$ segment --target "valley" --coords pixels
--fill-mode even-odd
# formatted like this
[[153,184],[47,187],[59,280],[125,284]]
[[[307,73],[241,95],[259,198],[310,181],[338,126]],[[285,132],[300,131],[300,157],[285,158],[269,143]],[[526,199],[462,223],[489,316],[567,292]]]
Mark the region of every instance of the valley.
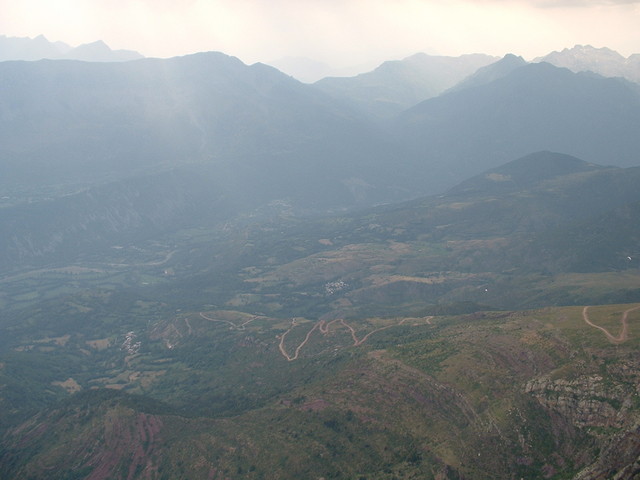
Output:
[[[248,65],[223,53],[209,52],[182,57],[99,63],[70,61],[0,62],[0,199],[0,479],[330,479],[518,479],[633,480],[639,476],[640,377],[640,170],[639,161],[640,91],[632,81],[570,70],[517,57],[416,55],[353,78],[303,84],[265,64]],[[550,58],[569,63],[571,51]]]
[[[637,414],[636,368],[639,316],[637,303],[594,305],[588,299],[601,298],[640,302],[640,273],[624,248],[611,253],[609,243],[596,255],[625,257],[619,270],[578,272],[559,265],[583,265],[579,255],[593,256],[590,242],[583,254],[577,244],[549,243],[569,225],[562,215],[573,217],[577,236],[588,237],[588,220],[601,214],[592,208],[579,221],[571,199],[552,201],[554,191],[581,193],[600,176],[607,182],[635,174],[635,170],[604,170],[552,155],[561,173],[546,172],[527,187],[507,188],[502,182],[485,181],[535,169],[550,154],[542,153],[465,182],[444,195],[338,216],[303,220],[283,213],[254,222],[227,222],[223,230],[179,232],[147,246],[112,249],[110,260],[40,269],[4,277],[7,316],[3,319],[2,420],[7,427],[2,450],[3,475],[27,476],[45,465],[57,469],[67,459],[50,446],[62,434],[84,460],[72,468],[105,479],[132,471],[225,478],[298,478],[312,475],[375,478],[451,478],[519,475],[526,478],[595,478],[614,465],[605,452],[636,444],[629,440]],[[617,208],[635,196],[633,185],[612,181],[619,189],[601,208]],[[14,447],[27,441],[37,444],[38,457],[25,461]],[[501,223],[486,221],[499,203]],[[80,407],[91,409],[86,423],[79,422]],[[523,205],[538,217],[516,215]],[[124,442],[126,449],[106,450],[113,442]],[[550,230],[538,230],[542,218]],[[562,262],[570,250],[574,261]],[[545,256],[536,253],[545,244]]]

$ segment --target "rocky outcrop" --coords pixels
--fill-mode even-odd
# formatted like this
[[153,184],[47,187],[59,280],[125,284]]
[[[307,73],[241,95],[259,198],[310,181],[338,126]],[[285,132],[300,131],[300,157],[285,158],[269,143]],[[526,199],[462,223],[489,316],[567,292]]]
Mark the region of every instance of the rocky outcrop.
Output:
[[624,385],[607,381],[599,374],[581,376],[573,380],[560,379],[551,380],[547,377],[537,378],[526,383],[525,392],[533,395],[544,408],[559,413],[577,427],[610,427],[621,428],[625,423],[626,418],[632,404],[629,396],[632,392]]
[[640,417],[637,408],[640,398],[640,387],[637,361],[631,358],[626,361],[608,366],[606,374],[590,373],[570,379],[552,379],[548,376],[535,378],[526,383],[524,389],[526,393],[533,396],[541,406],[549,412],[551,416],[559,417],[568,423],[588,433],[593,439],[600,454],[575,476],[575,480],[630,480],[640,478]]
[[602,449],[598,459],[592,464],[580,472],[575,478],[575,480],[628,480],[640,478],[640,423],[636,423],[625,429],[613,437],[606,443]]

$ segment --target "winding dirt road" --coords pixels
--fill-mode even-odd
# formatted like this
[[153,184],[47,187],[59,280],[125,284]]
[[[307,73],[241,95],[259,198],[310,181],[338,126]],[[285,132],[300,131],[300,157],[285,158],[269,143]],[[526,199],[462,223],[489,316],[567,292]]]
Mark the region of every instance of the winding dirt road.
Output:
[[[282,355],[290,362],[298,359],[301,350],[307,343],[315,330],[319,330],[322,335],[327,335],[331,326],[336,323],[339,323],[349,331],[353,340],[353,346],[359,346],[366,342],[372,334],[403,324],[409,319],[405,318],[397,323],[378,328],[373,330],[360,339],[358,339],[355,329],[341,318],[335,319],[328,322],[321,320],[316,323],[307,333],[304,339],[296,348],[293,355],[290,355],[285,348],[285,338],[292,329],[298,325],[295,318],[293,318],[289,329],[282,334],[279,338],[279,349]],[[425,323],[430,325],[432,317],[425,317]]]
[[279,349],[283,356],[290,362],[296,360],[298,357],[301,349],[305,346],[309,339],[312,333],[317,329],[321,329],[325,321],[321,321],[315,324],[311,330],[306,334],[305,338],[298,346],[295,350],[293,356],[290,356],[287,352],[284,345],[284,341],[287,334],[297,325],[294,317],[290,328],[280,336]]
[[185,317],[185,323],[188,328],[188,334],[191,335],[192,335],[193,331],[191,324],[188,317]]
[[582,315],[585,322],[589,325],[602,331],[606,336],[612,343],[619,344],[625,342],[628,338],[628,314],[633,311],[640,309],[640,306],[633,307],[623,312],[621,319],[622,328],[619,335],[617,337],[612,335],[606,328],[602,327],[591,322],[589,318],[588,313],[589,306],[585,306],[583,309]]
[[214,322],[227,323],[233,329],[241,330],[245,330],[245,326],[255,320],[259,316],[254,316],[250,319],[240,324],[237,324],[228,320],[220,319],[213,318],[206,315],[202,312],[198,314],[204,319]]
[[[343,318],[336,318],[330,321],[322,319],[315,323],[311,329],[306,334],[304,338],[297,346],[292,354],[289,354],[285,345],[287,335],[296,327],[300,325],[294,316],[291,321],[291,326],[281,335],[275,337],[279,340],[278,348],[280,352],[287,361],[291,362],[298,359],[301,351],[308,343],[313,333],[317,330],[324,336],[328,335],[332,326],[338,323],[338,329],[341,326],[348,330],[353,340],[353,346],[359,346],[366,342],[373,334],[387,329],[405,324],[409,318],[405,318],[396,323],[377,328],[369,332],[361,338],[358,338],[356,331],[352,326],[345,322]],[[232,329],[239,330],[245,330],[245,326],[260,317],[255,316],[241,323],[235,323],[229,320],[211,317],[200,311],[199,316],[204,319],[212,322],[225,323]],[[190,335],[193,330],[188,318],[184,319]],[[431,325],[432,316],[422,318],[426,325]],[[413,320],[419,320],[414,318]]]

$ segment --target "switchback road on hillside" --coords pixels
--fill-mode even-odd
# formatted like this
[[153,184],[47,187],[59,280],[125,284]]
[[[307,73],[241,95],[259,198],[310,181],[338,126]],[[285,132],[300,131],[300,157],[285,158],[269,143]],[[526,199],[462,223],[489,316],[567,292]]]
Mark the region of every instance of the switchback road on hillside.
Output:
[[[301,350],[308,342],[313,332],[317,329],[322,335],[327,335],[331,326],[336,323],[339,323],[343,326],[348,329],[353,340],[353,346],[359,346],[366,342],[369,338],[373,334],[393,327],[403,325],[409,318],[404,318],[397,323],[377,328],[373,330],[359,339],[354,328],[341,318],[335,319],[328,322],[321,320],[315,323],[313,327],[308,331],[304,339],[295,349],[293,356],[288,353],[285,346],[285,339],[291,330],[298,325],[295,318],[293,318],[289,329],[279,336],[279,350],[286,360],[290,362],[298,359]],[[432,315],[424,319],[426,324],[431,324]]]
[[640,306],[633,307],[623,312],[621,319],[622,328],[619,335],[617,337],[612,335],[606,328],[602,327],[591,322],[589,318],[588,313],[589,306],[585,306],[582,313],[584,321],[589,325],[602,331],[611,342],[617,344],[625,342],[628,338],[628,314],[633,311],[640,309]]
[[297,325],[294,317],[290,328],[280,336],[279,349],[283,356],[290,362],[295,360],[298,358],[300,351],[308,341],[312,333],[319,328],[322,332],[322,326],[324,325],[324,321],[317,322],[310,331],[306,334],[305,338],[298,346],[295,350],[293,356],[290,356],[287,352],[284,345],[285,338],[288,333]]

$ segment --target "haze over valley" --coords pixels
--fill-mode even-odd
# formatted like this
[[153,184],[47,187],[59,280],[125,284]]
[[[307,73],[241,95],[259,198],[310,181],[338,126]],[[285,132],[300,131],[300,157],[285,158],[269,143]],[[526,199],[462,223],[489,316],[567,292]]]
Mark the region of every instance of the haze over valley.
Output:
[[640,259],[640,57],[580,44],[527,61],[516,52],[501,56],[473,52],[456,56],[416,53],[350,76],[316,78],[212,51],[156,59],[96,42],[75,47],[43,38],[0,37],[0,479],[56,478],[361,479],[633,479],[639,476]]

